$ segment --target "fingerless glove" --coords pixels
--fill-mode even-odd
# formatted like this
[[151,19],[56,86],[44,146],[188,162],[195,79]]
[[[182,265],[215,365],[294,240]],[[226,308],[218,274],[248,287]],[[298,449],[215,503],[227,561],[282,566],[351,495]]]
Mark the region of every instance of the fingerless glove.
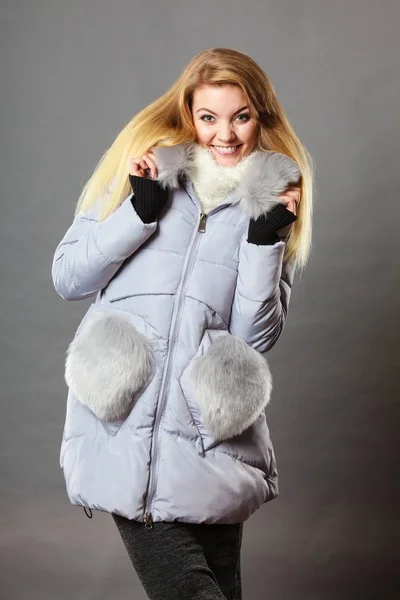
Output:
[[129,180],[134,194],[131,199],[132,204],[137,214],[144,223],[151,223],[157,220],[157,219],[165,205],[168,197],[168,190],[162,187],[158,181],[156,180],[129,174]]
[[250,219],[247,242],[258,245],[272,245],[281,240],[276,231],[288,225],[297,220],[297,216],[282,204],[277,204],[272,210],[262,215],[256,219]]

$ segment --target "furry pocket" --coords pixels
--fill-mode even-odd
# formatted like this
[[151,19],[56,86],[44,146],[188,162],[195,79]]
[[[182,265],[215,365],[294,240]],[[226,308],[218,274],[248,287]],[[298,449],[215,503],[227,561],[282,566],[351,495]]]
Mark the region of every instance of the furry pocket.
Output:
[[135,396],[150,380],[154,367],[154,354],[151,340],[140,332],[135,325],[139,323],[142,318],[127,311],[113,307],[107,304],[98,304],[90,307],[68,348],[65,366],[65,378],[67,385],[79,401],[93,412],[97,418],[107,421],[114,421],[125,418],[135,403]]
[[206,330],[202,338],[198,351],[183,372],[180,381],[182,390],[196,426],[203,438],[207,438],[209,433],[215,442],[225,440],[241,434],[257,420],[269,402],[272,389],[272,378],[268,364],[264,357],[240,338],[226,331],[216,330]]

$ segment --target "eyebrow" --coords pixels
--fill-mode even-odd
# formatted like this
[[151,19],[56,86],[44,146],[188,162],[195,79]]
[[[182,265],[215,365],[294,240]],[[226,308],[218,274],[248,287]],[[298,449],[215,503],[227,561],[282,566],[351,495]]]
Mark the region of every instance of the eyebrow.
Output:
[[[216,116],[217,116],[217,114],[210,110],[206,108],[201,108],[196,111],[196,114],[202,110],[204,110]],[[233,113],[235,115],[239,113],[245,109],[246,109],[249,107],[246,105],[241,108]]]

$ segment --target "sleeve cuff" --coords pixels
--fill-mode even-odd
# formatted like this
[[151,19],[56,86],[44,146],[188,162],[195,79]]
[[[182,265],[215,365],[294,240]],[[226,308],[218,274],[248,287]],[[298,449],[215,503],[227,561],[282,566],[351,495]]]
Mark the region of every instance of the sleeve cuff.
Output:
[[129,180],[134,194],[131,201],[138,215],[144,223],[150,223],[156,220],[166,201],[168,196],[168,191],[161,187],[160,183],[156,180],[144,177],[140,177],[135,175],[129,174]]
[[277,204],[272,210],[262,215],[256,220],[252,219],[250,220],[248,232],[248,242],[258,245],[270,245],[275,243],[280,240],[280,236],[276,232],[297,220],[297,216],[282,204]]

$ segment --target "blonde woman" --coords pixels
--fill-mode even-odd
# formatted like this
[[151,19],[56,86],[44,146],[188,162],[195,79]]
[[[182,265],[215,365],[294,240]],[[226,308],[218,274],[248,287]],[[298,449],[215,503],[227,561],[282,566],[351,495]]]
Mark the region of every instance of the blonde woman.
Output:
[[70,501],[88,511],[95,508],[112,514],[133,565],[151,600],[241,599],[240,556],[243,522],[261,506],[278,495],[278,473],[265,410],[272,394],[272,376],[265,356],[281,335],[287,316],[295,269],[305,267],[311,246],[313,183],[311,159],[294,132],[264,71],[247,54],[227,48],[212,48],[195,55],[173,86],[163,95],[139,113],[127,124],[102,158],[79,198],[74,221],[55,251],[52,274],[55,289],[66,301],[94,297],[67,351],[65,378],[69,389],[60,460]]

